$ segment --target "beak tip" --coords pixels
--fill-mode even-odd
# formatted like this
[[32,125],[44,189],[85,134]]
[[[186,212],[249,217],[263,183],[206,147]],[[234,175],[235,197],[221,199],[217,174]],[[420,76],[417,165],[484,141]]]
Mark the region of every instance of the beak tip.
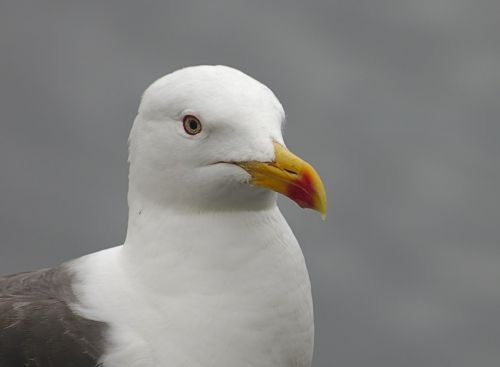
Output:
[[324,186],[319,177],[320,176],[315,176],[317,177],[315,186],[316,188],[316,194],[314,200],[314,210],[318,211],[323,221],[326,221],[328,209],[327,201],[327,197]]
[[321,202],[321,204],[314,208],[317,212],[318,211],[321,217],[322,221],[326,221],[327,215],[327,207],[325,202]]

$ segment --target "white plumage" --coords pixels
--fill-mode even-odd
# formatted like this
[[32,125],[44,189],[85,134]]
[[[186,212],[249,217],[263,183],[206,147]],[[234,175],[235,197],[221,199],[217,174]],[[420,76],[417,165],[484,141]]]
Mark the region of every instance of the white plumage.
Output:
[[[62,270],[48,270],[13,279],[20,279],[34,289],[43,281],[44,286],[66,290],[49,297],[56,302],[70,303],[72,326],[74,337],[70,342],[84,340],[86,349],[82,349],[81,360],[86,361],[88,356],[108,367],[310,367],[312,357],[314,328],[310,283],[302,252],[292,232],[276,205],[276,191],[289,196],[302,206],[326,212],[326,199],[321,181],[312,167],[285,149],[281,132],[284,119],[283,108],[272,92],[262,84],[237,70],[222,66],[202,66],[183,69],[159,79],[146,90],[130,135],[129,216],[127,235],[123,245],[86,256],[65,264]],[[66,270],[71,276],[71,284],[62,286],[55,281],[66,277]],[[59,358],[56,350],[47,359],[41,354],[32,358],[37,361]],[[91,322],[86,329],[81,328],[76,314]],[[14,301],[5,305],[8,312],[14,312]],[[103,337],[99,337],[100,325],[105,325]],[[12,289],[11,281],[7,279],[5,289]],[[38,308],[36,292],[34,296],[33,308]],[[26,287],[17,287],[21,298]]]

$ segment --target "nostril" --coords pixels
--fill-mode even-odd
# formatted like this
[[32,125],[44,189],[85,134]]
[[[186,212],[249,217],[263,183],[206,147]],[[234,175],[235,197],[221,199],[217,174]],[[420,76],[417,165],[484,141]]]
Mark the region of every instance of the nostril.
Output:
[[287,169],[285,168],[284,170],[289,173],[295,175],[297,175],[297,172],[293,171],[294,170]]

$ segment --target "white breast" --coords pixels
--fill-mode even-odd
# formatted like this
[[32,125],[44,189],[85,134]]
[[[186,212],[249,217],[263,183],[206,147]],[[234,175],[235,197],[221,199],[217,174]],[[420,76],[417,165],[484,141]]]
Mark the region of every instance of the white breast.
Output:
[[145,367],[152,366],[179,367],[244,367],[249,366],[310,367],[313,343],[313,320],[310,284],[302,253],[294,236],[277,208],[273,208],[265,213],[235,213],[201,219],[195,223],[196,230],[183,233],[182,241],[176,240],[176,229],[182,228],[182,217],[174,220],[169,216],[168,228],[158,230],[159,237],[142,244],[130,243],[81,258],[72,265],[79,281],[75,290],[83,305],[76,306],[83,316],[109,323],[109,347],[102,361],[105,367]]

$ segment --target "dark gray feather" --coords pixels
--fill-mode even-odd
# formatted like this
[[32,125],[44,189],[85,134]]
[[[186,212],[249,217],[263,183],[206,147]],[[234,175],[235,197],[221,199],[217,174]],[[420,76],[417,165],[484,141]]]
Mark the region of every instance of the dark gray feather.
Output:
[[86,319],[76,314],[70,309],[69,304],[77,302],[71,286],[72,280],[71,274],[65,266],[46,269],[0,277],[0,367],[93,367],[98,365],[98,361],[104,351],[104,338],[105,324],[100,322]]

